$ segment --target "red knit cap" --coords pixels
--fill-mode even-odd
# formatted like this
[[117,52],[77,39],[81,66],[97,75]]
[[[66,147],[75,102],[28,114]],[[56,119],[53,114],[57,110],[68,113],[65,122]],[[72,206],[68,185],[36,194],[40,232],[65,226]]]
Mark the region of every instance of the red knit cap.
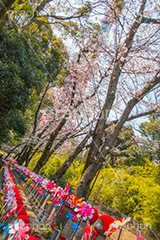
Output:
[[91,209],[95,210],[94,211],[93,216],[91,220],[91,223],[89,224],[93,225],[97,220],[99,218],[99,214],[97,209],[93,207]]
[[110,217],[112,216],[106,215],[102,215],[98,217],[103,221],[103,228],[104,229],[100,230],[106,232],[109,228],[110,224],[114,222],[114,218]]
[[27,223],[29,223],[29,219],[27,215],[21,215],[23,214],[19,215],[18,214],[18,219],[22,219],[24,222],[25,223],[29,224]]
[[21,209],[24,208],[25,209],[24,205],[22,204],[17,204],[17,209]]
[[18,215],[27,215],[27,213],[25,209],[26,208],[21,208],[23,209],[18,209],[17,212]]
[[18,198],[20,199],[16,199],[17,204],[18,203],[22,203],[23,205],[23,203],[22,199]]

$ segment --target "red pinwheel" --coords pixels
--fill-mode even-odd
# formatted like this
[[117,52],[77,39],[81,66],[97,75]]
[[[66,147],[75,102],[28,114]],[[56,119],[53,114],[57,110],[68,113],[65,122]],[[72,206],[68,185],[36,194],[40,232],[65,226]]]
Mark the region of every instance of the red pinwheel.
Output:
[[56,185],[52,182],[48,182],[46,185],[46,187],[48,190],[52,190],[55,186]]
[[20,199],[21,201],[21,197],[19,193],[15,193],[15,196],[18,201]]
[[137,240],[144,240],[144,239],[141,235],[140,229],[139,231],[138,229],[136,233],[137,235]]
[[7,216],[11,216],[16,210],[16,206],[10,210],[7,215]]
[[25,225],[23,225],[29,229],[26,231],[26,234],[30,234],[31,233],[31,229],[30,225],[29,225],[25,223]]
[[77,195],[76,197],[72,196],[71,197],[69,201],[68,201],[71,205],[71,207],[78,207],[83,205],[83,202],[82,202],[84,198],[79,198]]
[[7,229],[6,227],[6,233],[10,233],[8,234],[11,235],[9,238],[9,240],[11,236],[11,239],[15,238],[13,239],[15,240],[28,239],[28,237],[29,235],[25,233],[29,230],[28,226],[25,226],[25,224],[21,219],[19,220],[18,221],[16,220],[13,224],[9,224],[8,227]]

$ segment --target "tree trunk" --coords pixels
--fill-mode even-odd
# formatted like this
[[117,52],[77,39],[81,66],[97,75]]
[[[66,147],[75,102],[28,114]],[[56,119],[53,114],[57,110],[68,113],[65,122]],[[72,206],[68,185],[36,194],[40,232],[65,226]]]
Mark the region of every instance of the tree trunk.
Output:
[[15,149],[24,144],[25,143],[22,143],[18,144],[11,149],[6,156],[5,158],[6,160],[9,156]]
[[91,181],[93,180],[96,174],[103,166],[103,164],[106,159],[106,155],[107,155],[114,144],[119,133],[122,127],[127,120],[130,113],[137,103],[159,83],[160,83],[160,77],[158,77],[159,71],[153,79],[139,92],[129,101],[119,120],[115,126],[110,136],[106,140],[104,144],[102,145],[101,150],[97,156],[97,159],[94,159],[92,155],[92,162],[89,158],[90,163],[82,174],[81,178],[76,188],[76,195],[80,197],[86,197],[88,192]]
[[46,159],[44,163],[45,164],[56,150],[61,146],[62,146],[62,145],[70,134],[71,133],[67,133],[53,148],[49,153],[47,158]]
[[56,182],[64,175],[73,162],[74,160],[77,156],[82,150],[87,142],[90,136],[90,134],[88,134],[81,142],[76,148],[74,151],[62,165],[52,177],[51,179],[55,181]]
[[70,114],[66,114],[61,121],[55,130],[55,131],[50,134],[50,137],[46,145],[42,155],[37,163],[37,164],[33,171],[36,171],[34,172],[38,173],[40,169],[41,169],[45,162],[49,154],[52,147],[54,141],[57,136],[61,130],[62,128],[65,124],[69,115]]
[[19,160],[18,161],[21,166],[28,158],[30,153],[30,148],[31,148],[30,144],[32,143],[30,143],[26,145],[25,148],[25,149],[22,153],[18,158]]
[[[71,133],[67,133],[53,148],[49,153],[46,159],[43,164],[43,165],[48,161],[51,156],[64,142],[70,134]],[[26,165],[27,167],[30,161],[37,152],[40,147],[42,147],[43,143],[39,144],[41,145],[37,145],[39,146],[35,149],[26,162]]]
[[17,155],[16,159],[20,165],[23,164],[22,158],[23,156],[26,152],[28,147],[28,142],[22,149],[20,153]]
[[75,195],[81,197],[87,197],[89,192],[90,192],[90,185],[95,176],[99,169],[101,169],[102,165],[102,162],[98,161],[99,162],[92,162],[85,171],[82,175],[80,180],[77,185],[76,190],[76,191]]
[[38,145],[35,150],[34,150],[26,161],[26,165],[27,167],[29,163],[33,157],[43,145],[45,143],[42,143]]
[[95,130],[93,135],[93,139],[86,163],[83,170],[83,174],[87,168],[95,159],[94,159],[97,155],[102,144],[102,139],[105,127],[106,121],[110,112],[112,108],[113,103],[115,99],[117,86],[122,70],[123,66],[124,66],[126,61],[126,57],[127,57],[132,45],[133,39],[142,21],[142,19],[140,18],[143,13],[146,1],[147,0],[143,0],[140,8],[139,13],[130,30],[127,37],[124,42],[124,47],[125,45],[126,49],[121,55],[118,59],[115,59],[115,63],[113,71],[110,79],[109,86],[105,102],[102,110],[96,125]]
[[[97,171],[102,167],[103,159],[98,159],[99,152],[101,152],[101,148],[102,144],[104,147],[103,141],[103,137],[106,121],[111,110],[115,99],[117,86],[122,70],[123,66],[125,65],[126,59],[131,48],[132,47],[133,39],[139,27],[142,22],[142,18],[140,17],[143,15],[144,7],[145,9],[146,0],[142,0],[142,2],[137,17],[133,23],[132,27],[128,33],[126,38],[124,42],[125,50],[119,54],[119,55],[118,59],[116,56],[115,61],[114,68],[110,79],[109,86],[105,102],[96,126],[94,132],[90,150],[88,154],[87,160],[83,170],[81,179],[77,186],[76,190],[76,194],[80,196],[87,196],[85,188],[88,188]],[[113,146],[114,142],[115,141],[110,141],[112,142],[111,147]],[[93,172],[93,167],[95,164],[95,169]],[[91,176],[86,176],[84,175],[88,174]],[[109,148],[109,147],[107,146],[108,147],[107,152]],[[112,140],[114,139],[113,137]]]

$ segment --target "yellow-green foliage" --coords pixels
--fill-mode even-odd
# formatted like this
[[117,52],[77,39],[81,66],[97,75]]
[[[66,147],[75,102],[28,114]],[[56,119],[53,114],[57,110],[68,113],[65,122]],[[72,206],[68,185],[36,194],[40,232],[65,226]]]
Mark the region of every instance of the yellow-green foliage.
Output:
[[[160,172],[159,168],[153,163],[146,159],[144,159],[145,162],[143,166],[137,166],[127,167],[127,165],[122,168],[122,164],[119,168],[113,168],[109,167],[103,169],[99,176],[93,189],[91,194],[91,198],[96,198],[97,200],[107,204],[108,207],[114,208],[119,211],[129,216],[138,221],[142,222],[156,230],[160,231],[159,221],[160,217],[160,177],[159,179]],[[58,184],[63,187],[69,182],[74,190],[80,178],[84,165],[84,157],[80,156],[81,160],[81,164],[79,164],[79,160],[74,162],[63,177],[60,180]],[[43,167],[39,173],[50,179],[52,176],[68,157],[66,154],[61,154],[55,153]],[[34,159],[30,163],[28,168],[33,169],[41,154],[37,154]]]
[[29,163],[28,168],[31,170],[33,170],[37,163],[40,157],[41,157],[41,152],[40,154],[38,153],[34,155],[34,156]]
[[81,175],[84,165],[82,164],[78,165],[80,164],[77,162],[75,162],[73,166],[73,163],[70,168],[67,170],[66,174],[62,177],[60,182],[64,185],[64,184],[69,183],[70,183],[73,190],[75,190],[77,184],[80,179]]
[[[85,164],[79,164],[79,161],[75,161],[70,167],[67,171],[65,175],[60,179],[59,184],[62,186],[64,186],[68,183],[70,183],[72,187],[72,189],[75,189],[76,185],[78,182],[80,178],[84,165]],[[52,177],[52,176],[59,168],[68,157],[66,154],[60,154],[56,153],[52,155],[48,161],[42,168],[40,171],[40,174],[43,175],[49,179]],[[29,165],[29,169],[33,170],[35,166],[41,155],[42,154],[36,154],[34,158],[30,161]]]
[[46,177],[50,179],[52,176],[54,174],[67,158],[67,155],[63,154],[53,154],[48,161],[42,168],[40,171],[40,174],[44,174]]
[[6,153],[4,151],[0,151],[0,153],[4,155],[5,157],[6,155]]
[[116,169],[110,168],[104,169],[98,178],[95,186],[91,196],[92,198],[96,198],[100,201],[107,203],[108,206],[116,209],[130,216],[136,220],[140,221],[151,227],[156,230],[160,230],[159,222],[160,216],[160,184],[159,175],[160,171],[158,167],[153,163],[145,159],[145,166],[134,166],[127,169]]

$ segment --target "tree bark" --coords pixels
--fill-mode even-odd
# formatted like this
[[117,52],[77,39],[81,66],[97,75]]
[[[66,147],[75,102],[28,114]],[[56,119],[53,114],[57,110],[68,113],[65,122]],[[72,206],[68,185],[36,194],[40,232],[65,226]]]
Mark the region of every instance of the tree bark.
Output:
[[6,156],[5,159],[7,159],[12,152],[17,148],[22,145],[26,143],[20,143],[18,144],[11,149]]
[[46,145],[42,155],[37,163],[37,164],[33,171],[36,171],[34,172],[38,173],[40,169],[41,169],[45,162],[47,157],[48,157],[50,151],[52,147],[54,141],[61,130],[62,128],[65,124],[69,115],[67,112],[63,118],[55,130],[55,131],[50,134],[50,137]]
[[[67,133],[53,148],[49,153],[46,159],[43,164],[44,165],[49,159],[54,152],[61,146],[62,146],[62,145],[70,134],[71,133]],[[43,143],[42,143],[39,145],[38,146],[33,152],[30,156],[26,163],[27,167],[30,161],[37,152],[38,151],[41,146],[42,148]]]
[[42,144],[39,144],[29,157],[27,161],[26,162],[27,167],[29,163],[33,157],[43,145],[45,143],[40,143]]
[[64,175],[73,162],[74,160],[77,156],[82,150],[87,142],[90,136],[90,134],[88,134],[81,142],[76,148],[74,151],[62,165],[52,177],[51,179],[55,181],[56,182]]
[[159,83],[160,83],[160,77],[158,77],[159,71],[153,79],[138,93],[129,101],[119,120],[115,126],[110,136],[106,140],[104,144],[102,145],[101,150],[97,156],[97,161],[96,159],[89,164],[83,173],[79,182],[77,185],[76,190],[76,195],[80,197],[86,197],[89,190],[90,184],[91,182],[94,178],[96,174],[102,167],[107,155],[111,149],[122,127],[127,120],[130,113],[137,103]]
[[141,17],[145,8],[146,0],[142,0],[142,1],[138,15],[130,29],[124,42],[124,45],[126,49],[121,54],[118,59],[115,59],[115,63],[113,71],[111,76],[108,90],[105,102],[97,123],[93,136],[93,141],[92,139],[91,147],[88,154],[87,160],[82,173],[83,174],[90,164],[92,164],[95,160],[95,158],[98,154],[103,141],[102,140],[102,139],[104,132],[106,120],[112,108],[114,100],[115,100],[117,86],[122,70],[123,67],[126,61],[126,57],[128,56],[129,51],[132,47],[133,39],[142,21]]
[[18,155],[17,155],[16,159],[20,165],[23,164],[23,160],[22,159],[26,152],[28,147],[28,142],[22,149]]
[[19,162],[20,166],[21,165],[26,161],[27,161],[27,160],[29,157],[30,151],[32,148],[32,143],[28,143],[30,144],[26,145],[26,149],[25,150],[21,156]]
[[48,161],[52,154],[61,146],[62,146],[62,145],[68,137],[70,134],[71,133],[68,133],[57,143],[49,153],[47,158],[46,159],[44,164]]

